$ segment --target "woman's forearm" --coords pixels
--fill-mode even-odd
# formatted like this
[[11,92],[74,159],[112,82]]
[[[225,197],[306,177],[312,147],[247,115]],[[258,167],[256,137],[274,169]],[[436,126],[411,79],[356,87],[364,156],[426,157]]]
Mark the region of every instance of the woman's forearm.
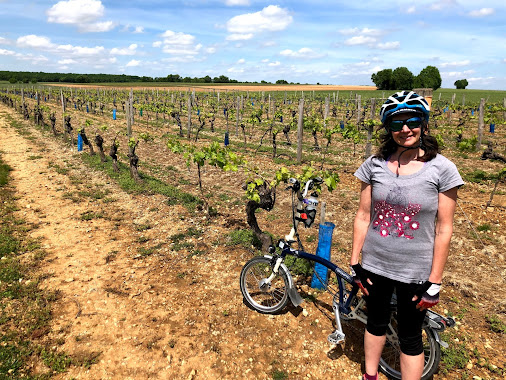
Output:
[[370,222],[370,216],[368,212],[367,215],[365,215],[359,211],[355,218],[353,231],[353,235],[352,252],[350,260],[350,264],[353,265],[358,263],[360,259],[360,253],[362,249]]
[[362,181],[361,188],[359,206],[354,222],[353,230],[352,251],[350,260],[350,264],[353,265],[359,263],[360,255],[365,239],[369,225],[371,216],[370,214],[371,210],[371,185],[370,185]]
[[449,252],[451,238],[453,231],[453,222],[457,196],[457,188],[454,188],[439,194],[438,205],[438,213],[435,231],[435,235],[433,256],[431,272],[429,277],[429,281],[435,283],[441,283],[442,281],[444,268],[446,264]]
[[436,283],[441,283],[442,281],[444,268],[446,264],[448,256],[450,245],[451,238],[453,231],[453,225],[442,227],[436,228],[436,234],[434,244],[434,249],[431,272],[429,277],[429,281]]

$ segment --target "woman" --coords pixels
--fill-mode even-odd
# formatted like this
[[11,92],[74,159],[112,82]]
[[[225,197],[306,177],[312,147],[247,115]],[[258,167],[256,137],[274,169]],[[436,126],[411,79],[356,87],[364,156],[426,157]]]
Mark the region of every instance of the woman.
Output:
[[[377,379],[378,366],[385,341],[386,329],[390,319],[389,303],[394,289],[397,296],[398,308],[397,312],[398,330],[401,352],[401,373],[404,380],[421,379],[424,363],[422,339],[422,325],[427,309],[438,303],[443,271],[448,255],[458,188],[464,184],[454,164],[438,153],[438,144],[435,138],[427,134],[430,106],[423,97],[413,92],[403,91],[390,96],[381,108],[380,115],[385,131],[377,154],[368,158],[354,174],[362,181],[359,208],[354,221],[352,254],[350,262],[354,280],[366,296],[368,312],[368,320],[364,340],[366,380]],[[358,263],[362,252],[362,264]]]

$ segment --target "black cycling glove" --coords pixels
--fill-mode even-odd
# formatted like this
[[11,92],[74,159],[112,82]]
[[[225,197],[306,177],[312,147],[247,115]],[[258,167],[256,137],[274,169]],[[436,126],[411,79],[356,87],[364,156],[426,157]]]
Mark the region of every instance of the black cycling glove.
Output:
[[351,273],[353,277],[353,280],[359,287],[365,295],[369,295],[369,293],[366,287],[370,285],[368,281],[369,279],[367,273],[359,263],[356,264],[352,265],[351,266]]
[[427,309],[435,305],[439,302],[439,295],[441,284],[434,283],[427,281],[424,283],[419,285],[415,293],[418,301],[419,301],[416,307],[421,310]]

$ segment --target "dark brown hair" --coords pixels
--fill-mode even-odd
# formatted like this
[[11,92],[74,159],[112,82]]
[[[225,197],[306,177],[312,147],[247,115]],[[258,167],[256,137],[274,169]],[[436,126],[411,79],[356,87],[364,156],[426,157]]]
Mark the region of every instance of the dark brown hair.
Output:
[[[424,151],[424,154],[418,158],[418,161],[426,162],[436,157],[437,153],[439,153],[439,146],[436,138],[428,134],[428,124],[427,120],[422,122],[421,144],[420,148]],[[399,146],[394,140],[391,132],[386,128],[391,119],[387,119],[381,127],[384,131],[380,138],[380,145],[375,155],[376,158],[380,158],[386,161],[392,154],[396,152]]]

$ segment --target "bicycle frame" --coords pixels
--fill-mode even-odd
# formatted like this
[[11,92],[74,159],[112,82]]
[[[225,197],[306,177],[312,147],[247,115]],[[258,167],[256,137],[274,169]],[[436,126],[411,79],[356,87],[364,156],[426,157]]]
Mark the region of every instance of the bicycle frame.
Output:
[[[358,292],[358,286],[354,283],[351,275],[347,273],[338,266],[325,258],[300,250],[291,249],[288,245],[282,248],[281,256],[284,260],[287,255],[291,255],[297,257],[320,263],[336,274],[338,276],[339,296],[339,303],[340,311],[348,315],[351,311],[351,302]],[[343,280],[352,285],[352,290],[348,293],[342,281]],[[348,295],[345,300],[344,298],[346,293]],[[281,241],[280,244],[287,244]]]

